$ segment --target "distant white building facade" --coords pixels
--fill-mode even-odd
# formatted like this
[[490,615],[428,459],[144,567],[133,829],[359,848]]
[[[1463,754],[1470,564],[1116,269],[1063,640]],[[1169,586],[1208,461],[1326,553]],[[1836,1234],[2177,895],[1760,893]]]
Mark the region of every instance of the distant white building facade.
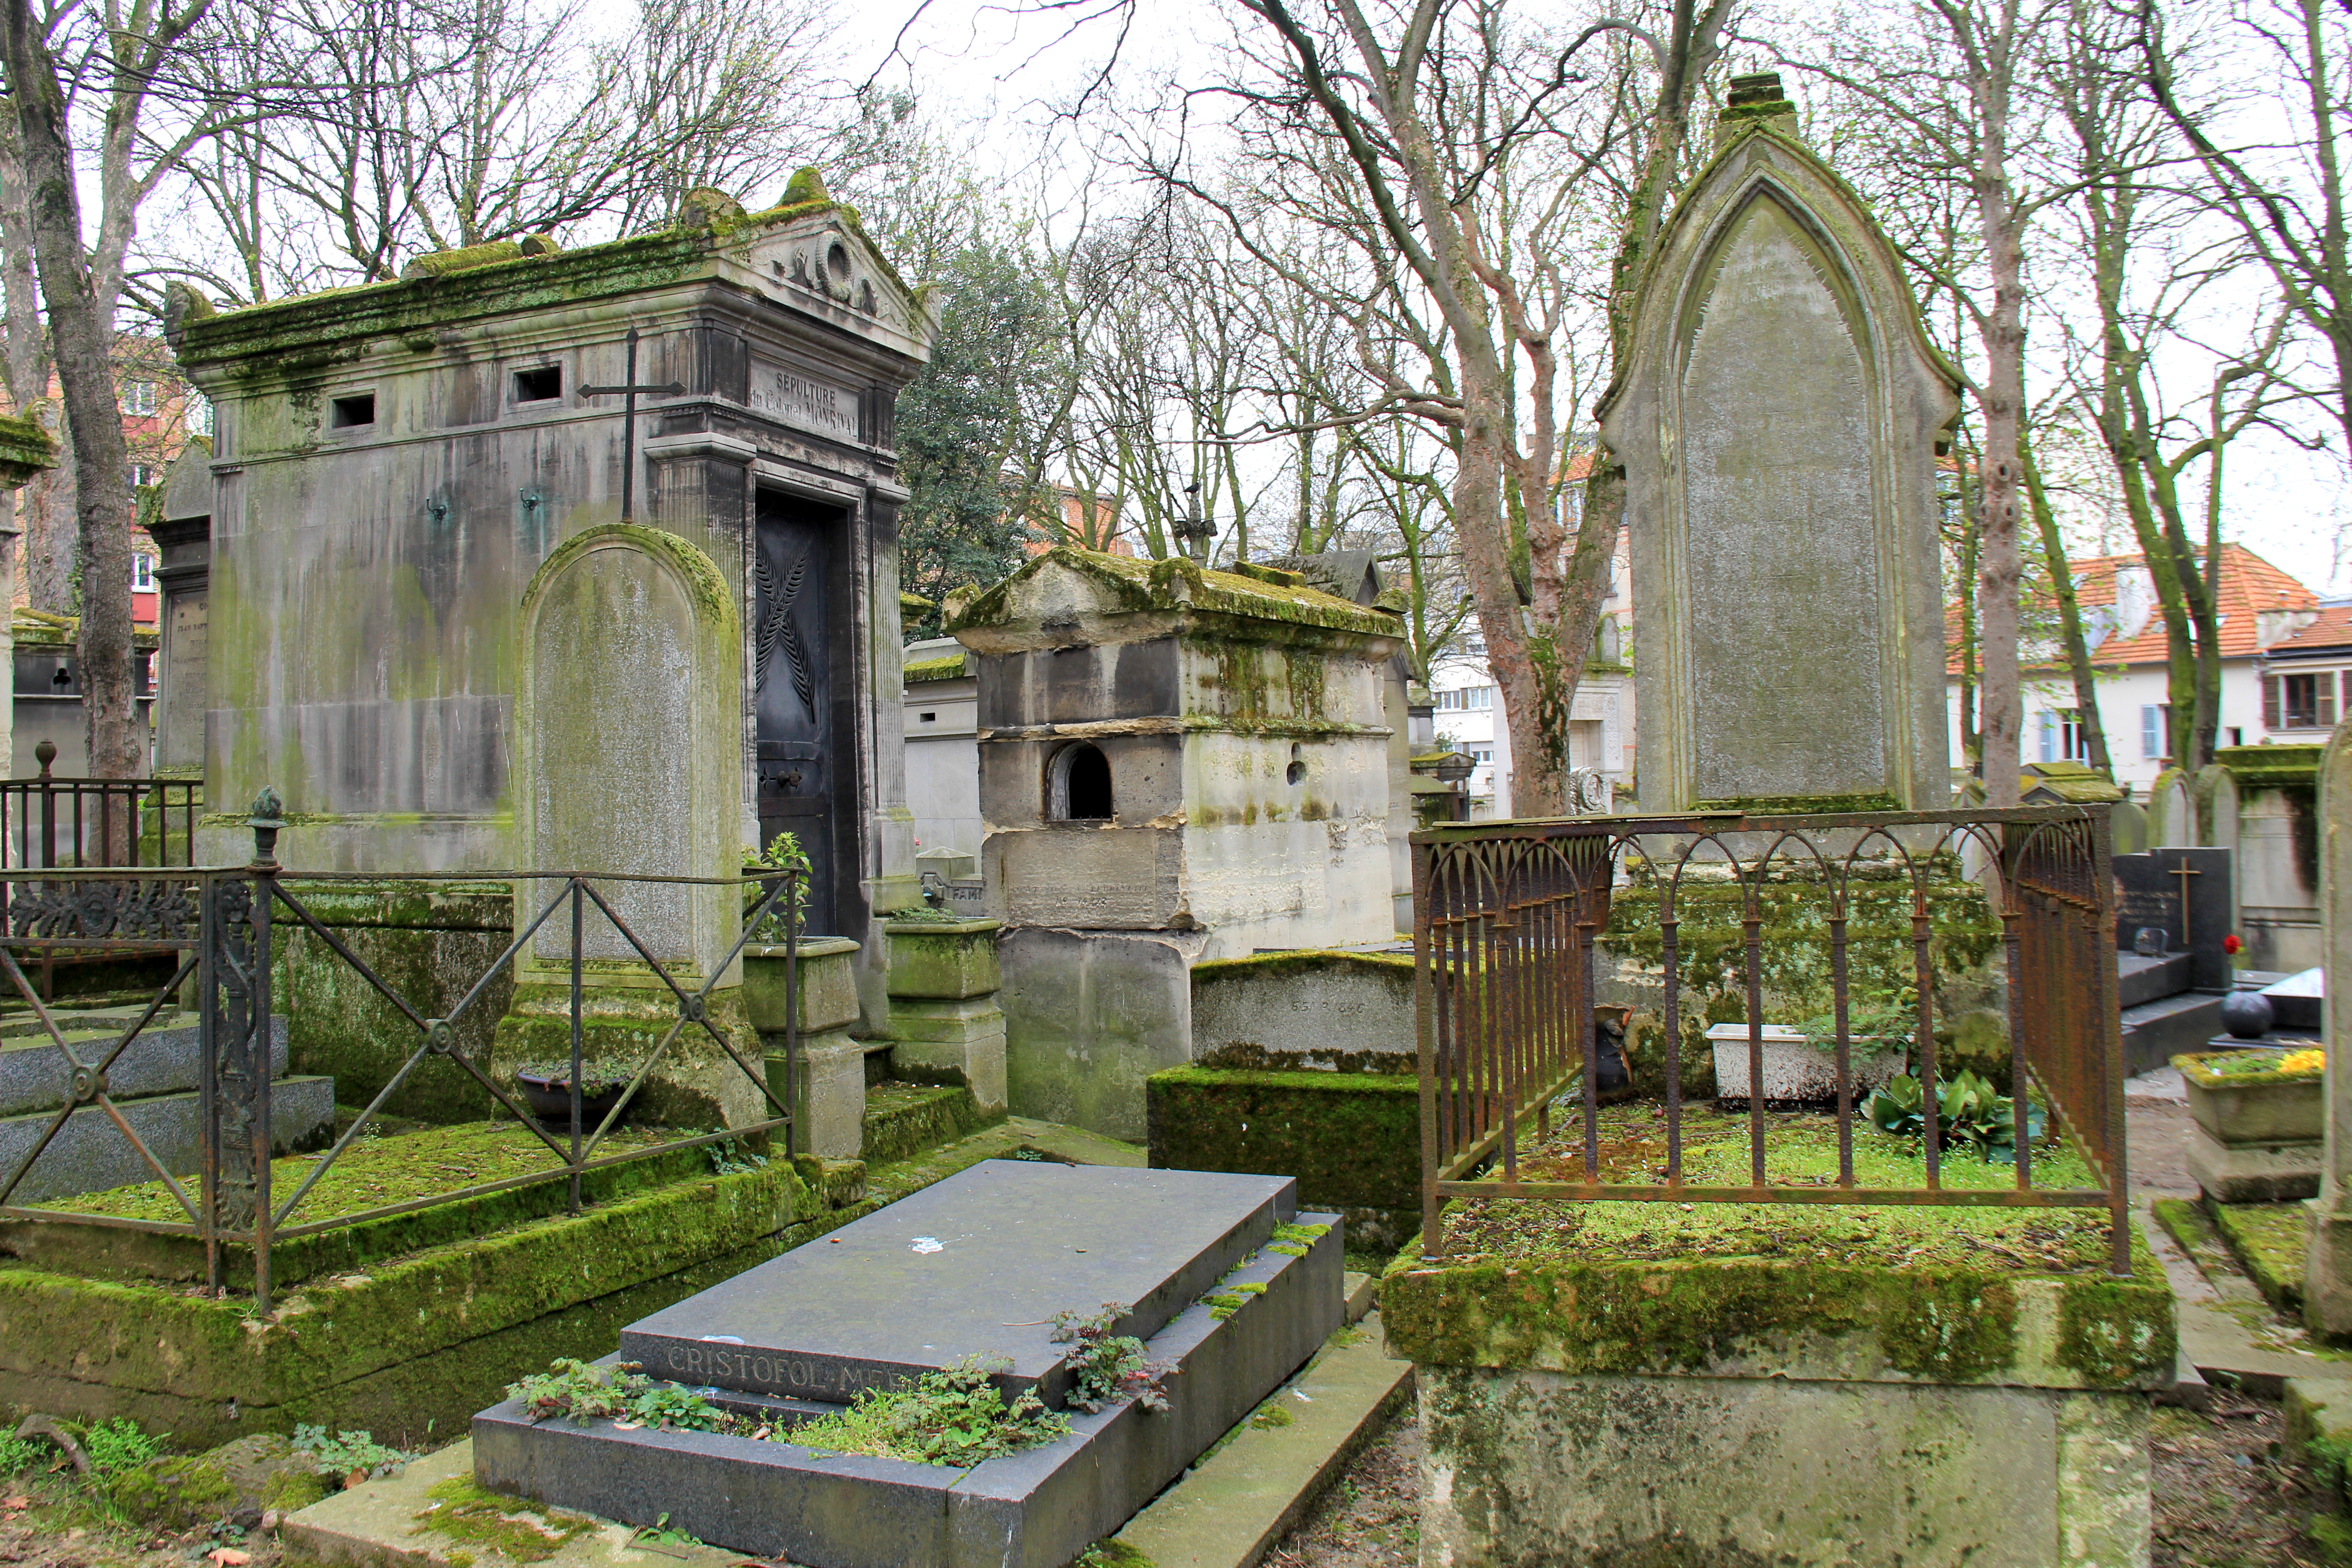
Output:
[[[2335,667],[2352,668],[2352,628],[2342,628],[2345,611],[2324,609],[2312,589],[2240,545],[2225,544],[2216,595],[2222,655],[2217,746],[2324,742],[2343,682]],[[2098,557],[2071,563],[2097,680],[2098,712],[2116,782],[2142,800],[2167,763],[2168,701],[2168,645],[2153,579],[2141,556]],[[2089,761],[2087,735],[2073,682],[2054,644],[2025,648],[2023,761]],[[1962,758],[1957,654],[1947,672],[1952,757]],[[2319,725],[2321,675],[2327,677],[2327,724]]]
[[[1632,598],[1626,542],[1622,533],[1595,645],[1570,706],[1569,766],[1598,772],[1610,787],[1619,810],[1626,809],[1634,777],[1634,696],[1632,668]],[[1465,631],[1458,648],[1433,663],[1430,684],[1439,746],[1465,752],[1477,761],[1468,784],[1474,819],[1507,818],[1514,814],[1510,780],[1512,762],[1509,732],[1496,677],[1486,661],[1485,642],[1473,621]]]

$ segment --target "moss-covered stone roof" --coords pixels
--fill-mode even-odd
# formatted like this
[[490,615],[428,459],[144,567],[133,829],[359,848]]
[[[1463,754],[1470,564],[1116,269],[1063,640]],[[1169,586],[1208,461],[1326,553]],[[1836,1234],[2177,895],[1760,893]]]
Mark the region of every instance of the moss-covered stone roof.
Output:
[[721,216],[706,225],[683,226],[570,250],[529,255],[525,247],[503,242],[419,259],[419,276],[322,290],[210,314],[193,314],[182,321],[172,343],[182,363],[192,365],[423,331],[458,321],[640,292],[704,273],[715,254],[739,248],[775,229],[816,217],[834,216],[866,243],[871,262],[911,302],[917,297],[862,230],[856,209],[828,198],[792,202],[735,219]]
[[903,680],[907,685],[959,679],[967,674],[967,657],[962,651],[950,655],[907,663],[903,669]]
[[2221,748],[2214,752],[2215,762],[2231,774],[2241,789],[2290,785],[2315,786],[2325,746],[2316,744],[2301,745],[2263,745]]
[[[61,653],[71,653],[79,644],[79,618],[19,606],[14,611],[12,629],[15,646],[21,649],[54,648]],[[133,626],[134,648],[150,652],[159,646],[159,633],[152,623]]]
[[0,486],[14,487],[26,483],[39,471],[57,467],[57,448],[54,440],[38,424],[26,419],[0,416]]
[[1243,619],[1285,623],[1365,636],[1395,637],[1403,635],[1402,621],[1392,614],[1366,608],[1307,585],[1265,580],[1297,575],[1264,570],[1249,574],[1204,568],[1183,556],[1153,562],[1061,544],[1031,560],[1013,574],[971,601],[950,617],[950,629],[1005,624],[1012,585],[1055,568],[1074,571],[1113,586],[1124,608],[1138,612],[1189,608]]

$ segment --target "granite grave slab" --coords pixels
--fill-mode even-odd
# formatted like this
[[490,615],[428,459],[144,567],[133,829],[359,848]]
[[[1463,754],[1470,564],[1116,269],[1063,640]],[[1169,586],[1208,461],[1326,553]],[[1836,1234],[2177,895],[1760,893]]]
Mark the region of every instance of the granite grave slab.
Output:
[[[712,1544],[821,1568],[1059,1568],[1115,1531],[1283,1384],[1338,1329],[1343,1316],[1341,1228],[1335,1215],[1307,1214],[1297,1219],[1330,1227],[1294,1254],[1261,1250],[1223,1279],[1226,1289],[1243,1288],[1244,1304],[1222,1319],[1207,1302],[1188,1300],[1147,1342],[1147,1355],[1177,1367],[1166,1382],[1169,1409],[1152,1413],[1129,1401],[1090,1415],[1071,1412],[1071,1432],[1052,1443],[963,1469],[814,1450],[781,1440],[555,1420],[534,1426],[512,1401],[480,1413],[473,1422],[476,1479],[485,1488],[638,1524],[666,1523]],[[899,1301],[894,1313],[913,1325],[954,1303],[926,1296]],[[1067,1282],[1056,1307],[1091,1307],[1092,1287]],[[704,1390],[720,1404],[748,1404],[750,1397]],[[759,1408],[786,1417],[785,1402],[761,1399]],[[1073,1216],[1083,1226],[1100,1223],[1097,1209]],[[1188,1182],[1203,1181],[1199,1173],[1153,1173]]]
[[1069,1381],[1066,1348],[1052,1342],[1054,1314],[1117,1301],[1129,1310],[1114,1331],[1149,1338],[1296,1213],[1296,1183],[1282,1177],[988,1161],[623,1330],[619,1352],[652,1375],[740,1392],[842,1402],[975,1353],[1011,1362],[999,1382],[1010,1391],[1034,1385],[1047,1403],[1058,1405]]

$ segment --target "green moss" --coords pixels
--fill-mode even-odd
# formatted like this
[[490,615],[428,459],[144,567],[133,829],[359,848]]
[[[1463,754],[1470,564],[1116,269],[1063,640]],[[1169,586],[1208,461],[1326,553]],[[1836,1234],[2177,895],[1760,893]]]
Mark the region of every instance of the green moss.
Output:
[[952,655],[909,662],[903,666],[902,681],[908,685],[960,679],[967,674],[967,656],[960,652]]
[[2215,1226],[2249,1277],[2279,1312],[2293,1319],[2301,1315],[2308,1232],[2308,1215],[2304,1203],[2292,1202],[2275,1204],[2211,1205],[2208,1207]]
[[[357,1140],[332,1164],[288,1222],[298,1226],[511,1177],[542,1173],[542,1182],[280,1242],[273,1249],[273,1277],[281,1289],[322,1274],[364,1268],[387,1258],[478,1236],[564,1211],[570,1199],[560,1160],[536,1135],[515,1121],[470,1123]],[[202,1279],[207,1270],[202,1244],[193,1237],[145,1234],[95,1226],[23,1226],[11,1244],[25,1262],[114,1278]],[[588,1173],[582,1180],[583,1203],[604,1204],[709,1172],[709,1156],[698,1149]],[[158,1182],[44,1204],[52,1212],[184,1223],[185,1214]],[[273,1195],[281,1204],[318,1165],[322,1155],[299,1153],[272,1162]],[[672,1136],[667,1130],[623,1127],[609,1136],[606,1147],[615,1154]],[[226,1265],[232,1279],[250,1273],[249,1253],[233,1246]],[[191,1174],[180,1184],[194,1202],[199,1179]]]
[[1420,1102],[1418,1079],[1409,1075],[1181,1068],[1152,1075],[1144,1083],[1150,1163],[1159,1167],[1295,1176],[1303,1203],[1338,1208],[1405,1208],[1419,1203]]
[[1204,961],[1194,964],[1190,971],[1196,984],[1239,976],[1261,976],[1273,981],[1352,966],[1399,973],[1409,979],[1414,972],[1414,959],[1398,954],[1308,949],[1276,952],[1234,958]]
[[1003,1119],[1003,1115],[982,1116],[968,1088],[959,1084],[939,1085],[891,1082],[868,1086],[860,1158],[874,1164],[905,1159],[921,1151],[959,1139]]
[[2323,1082],[2323,1069],[2315,1068],[2293,1073],[2278,1071],[2212,1071],[2208,1063],[2241,1063],[2248,1060],[2248,1051],[2231,1049],[2215,1052],[2184,1054],[2171,1058],[2171,1065],[2191,1081],[2210,1089],[2290,1084],[2317,1087]]
[[2219,748],[2214,753],[2214,761],[2234,777],[2242,791],[2256,788],[2315,787],[2325,746],[2314,745],[2263,745]]
[[1733,811],[1754,816],[1829,814],[1853,814],[1901,811],[1902,804],[1883,792],[1843,795],[1734,797],[1696,802],[1693,809],[1700,811]]
[[527,1500],[489,1491],[465,1475],[437,1482],[426,1494],[433,1501],[417,1513],[412,1533],[433,1532],[453,1541],[487,1547],[520,1564],[543,1561],[579,1536],[594,1528],[594,1521],[586,1517],[541,1509]]

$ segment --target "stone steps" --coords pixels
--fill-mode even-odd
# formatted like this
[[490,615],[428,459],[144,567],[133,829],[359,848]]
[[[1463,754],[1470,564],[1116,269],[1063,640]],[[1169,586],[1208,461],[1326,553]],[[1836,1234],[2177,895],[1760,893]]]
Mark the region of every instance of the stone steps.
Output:
[[2211,1037],[2221,1029],[2222,993],[2189,990],[2124,1008],[2121,1024],[2126,1075],[2136,1075],[2167,1065],[2173,1056],[2203,1049]]
[[[180,1013],[159,1017],[128,1045],[108,1070],[109,1093],[120,1099],[195,1090],[198,1086],[200,1030],[194,1014]],[[0,1117],[54,1110],[69,1100],[72,1065],[37,1022],[30,1030],[0,1026]],[[75,1058],[90,1066],[103,1060],[138,1014],[132,1009],[118,1019],[86,1014],[60,1016],[61,1031]],[[289,1063],[287,1021],[281,1016],[272,1020],[272,1077],[283,1077]]]
[[[37,1018],[17,1016],[0,1022],[0,1181],[38,1143],[61,1108],[71,1102],[75,1060],[94,1068],[144,1012],[144,1005],[52,1011],[74,1059],[69,1059]],[[139,1137],[174,1176],[193,1173],[200,1163],[199,1081],[201,1031],[194,1013],[176,1011],[160,1015],[117,1055],[106,1074],[106,1093]],[[152,1181],[154,1173],[100,1106],[91,1102],[76,1110],[8,1197],[12,1205],[37,1204]],[[289,1041],[286,1019],[272,1019],[273,1149],[279,1154],[319,1146],[331,1138],[336,1118],[331,1078],[288,1078]]]
[[[107,1191],[154,1179],[152,1171],[102,1109],[93,1103],[75,1110],[10,1195],[11,1205],[45,1204],[80,1194]],[[131,1099],[115,1098],[113,1104],[158,1161],[175,1176],[194,1173],[200,1166],[200,1106],[197,1093],[184,1091]],[[335,1121],[333,1079],[320,1076],[278,1079],[273,1085],[271,1110],[273,1153],[282,1153],[321,1146],[331,1139]],[[53,1108],[0,1119],[0,1173],[12,1172],[57,1117]]]

